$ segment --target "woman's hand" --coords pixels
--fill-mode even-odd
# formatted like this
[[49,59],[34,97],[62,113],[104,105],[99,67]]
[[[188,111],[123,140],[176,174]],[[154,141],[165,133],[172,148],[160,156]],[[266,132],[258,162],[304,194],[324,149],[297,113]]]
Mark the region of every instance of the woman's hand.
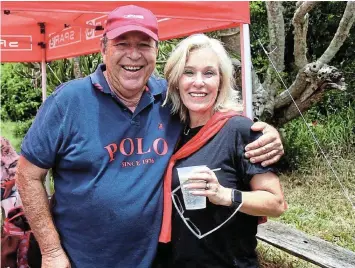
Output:
[[232,189],[223,187],[219,182],[215,174],[212,170],[207,167],[200,167],[202,168],[197,168],[193,170],[189,177],[188,183],[182,186],[186,189],[188,189],[191,194],[198,196],[206,196],[210,202],[216,205],[231,206],[231,193]]

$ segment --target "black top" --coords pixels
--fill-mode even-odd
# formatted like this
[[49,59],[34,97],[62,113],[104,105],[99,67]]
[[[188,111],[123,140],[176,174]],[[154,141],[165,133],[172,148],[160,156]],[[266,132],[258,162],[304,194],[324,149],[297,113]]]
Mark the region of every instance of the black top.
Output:
[[[217,231],[199,240],[187,227],[173,206],[172,231],[172,247],[171,267],[211,267],[215,268],[222,267],[259,267],[255,250],[257,242],[256,237],[258,218],[239,212]],[[180,185],[176,168],[197,165],[207,165],[210,169],[221,168],[216,174],[220,184],[225,187],[238,189],[244,191],[250,191],[249,183],[253,175],[274,170],[270,167],[265,168],[258,164],[252,164],[244,156],[244,146],[256,139],[261,135],[250,130],[252,121],[244,117],[237,116],[230,119],[222,129],[202,148],[188,157],[177,162],[173,170],[172,190]],[[199,210],[184,210],[184,216],[192,221],[200,230],[202,234],[216,227],[228,218],[235,210],[228,207],[214,205],[207,200],[207,208]],[[200,128],[189,130],[188,135],[182,134],[181,144],[185,143],[197,133]],[[180,189],[177,193],[183,205],[183,199]]]

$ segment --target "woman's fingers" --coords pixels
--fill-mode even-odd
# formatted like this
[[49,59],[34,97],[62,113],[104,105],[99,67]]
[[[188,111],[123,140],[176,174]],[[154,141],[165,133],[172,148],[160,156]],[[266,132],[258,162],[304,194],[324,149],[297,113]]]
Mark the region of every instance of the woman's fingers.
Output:
[[217,182],[218,184],[218,180],[213,171],[206,167],[202,167],[193,171],[193,172],[189,174],[189,180],[204,180],[207,182]]
[[201,181],[197,181],[195,182],[189,181],[186,183],[185,183],[183,187],[187,189],[200,189],[204,190],[206,188],[207,182],[203,180]]

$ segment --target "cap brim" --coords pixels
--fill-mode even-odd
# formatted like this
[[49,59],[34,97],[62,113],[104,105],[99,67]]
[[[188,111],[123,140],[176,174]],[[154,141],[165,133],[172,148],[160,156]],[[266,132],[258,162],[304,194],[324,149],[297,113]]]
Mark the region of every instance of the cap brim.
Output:
[[138,31],[142,32],[146,34],[152,38],[156,41],[158,41],[158,36],[154,33],[148,29],[141,26],[135,25],[128,25],[130,26],[125,26],[119,27],[107,32],[106,35],[108,39],[113,39],[125,33],[133,31]]

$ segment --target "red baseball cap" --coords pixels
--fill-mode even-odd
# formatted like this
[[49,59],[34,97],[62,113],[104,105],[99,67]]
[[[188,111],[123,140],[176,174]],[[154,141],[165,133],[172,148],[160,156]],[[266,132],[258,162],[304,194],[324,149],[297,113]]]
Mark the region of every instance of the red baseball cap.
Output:
[[108,39],[113,39],[127,32],[134,31],[138,31],[142,32],[146,34],[158,42],[158,26],[157,19],[153,13],[149,10],[144,8],[133,5],[128,5],[119,7],[114,10],[109,14],[104,32]]

